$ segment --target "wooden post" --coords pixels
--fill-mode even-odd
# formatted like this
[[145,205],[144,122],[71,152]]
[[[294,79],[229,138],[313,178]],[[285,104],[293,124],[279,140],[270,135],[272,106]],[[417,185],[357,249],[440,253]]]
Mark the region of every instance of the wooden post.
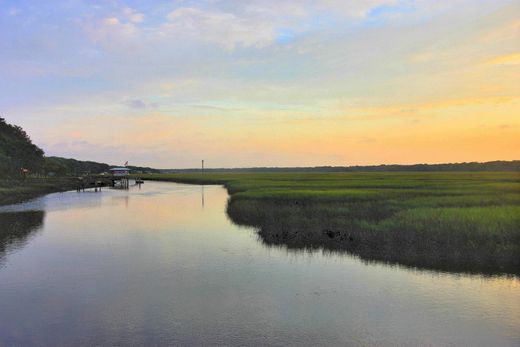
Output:
[[202,170],[202,174],[204,174],[204,160],[202,160],[202,168],[201,166]]

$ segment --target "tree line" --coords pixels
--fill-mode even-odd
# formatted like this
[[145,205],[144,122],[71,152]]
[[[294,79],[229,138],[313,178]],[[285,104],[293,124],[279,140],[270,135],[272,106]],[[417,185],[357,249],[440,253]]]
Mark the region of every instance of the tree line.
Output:
[[[386,165],[360,166],[329,166],[307,167],[263,167],[241,168],[205,168],[203,172],[224,173],[230,172],[243,173],[261,173],[306,172],[313,172],[320,173],[329,172],[333,173],[348,172],[443,172],[492,171],[496,172],[503,171],[515,171],[520,172],[520,160],[514,160],[512,161],[507,161],[473,162],[438,164]],[[200,168],[192,169],[169,169],[159,170],[163,173],[194,173],[201,172]]]
[[[25,175],[66,176],[77,176],[85,174],[97,174],[108,172],[113,165],[91,161],[83,161],[53,156],[46,157],[43,150],[33,143],[28,134],[19,126],[6,123],[5,118],[0,118],[0,178],[21,178]],[[132,171],[139,172],[157,172],[157,170],[148,167],[128,166]]]
[[0,118],[0,175],[3,177],[19,177],[23,168],[31,172],[41,172],[44,168],[45,164],[44,153],[42,149],[33,144],[29,136],[20,126],[8,124],[3,118]]

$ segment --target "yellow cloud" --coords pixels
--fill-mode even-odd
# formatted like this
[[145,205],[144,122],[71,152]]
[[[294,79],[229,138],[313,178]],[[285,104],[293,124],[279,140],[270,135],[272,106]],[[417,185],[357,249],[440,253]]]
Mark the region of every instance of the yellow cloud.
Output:
[[509,54],[498,56],[487,61],[487,64],[492,65],[519,65],[520,63],[520,53],[511,53],[513,54]]

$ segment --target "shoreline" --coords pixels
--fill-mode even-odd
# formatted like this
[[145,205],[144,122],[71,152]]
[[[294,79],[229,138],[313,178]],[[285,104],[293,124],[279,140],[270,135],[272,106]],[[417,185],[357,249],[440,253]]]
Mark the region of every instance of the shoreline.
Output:
[[22,203],[32,199],[40,197],[48,194],[73,190],[77,189],[78,183],[77,178],[59,177],[61,178],[29,178],[24,181],[20,180],[0,180],[0,206]]

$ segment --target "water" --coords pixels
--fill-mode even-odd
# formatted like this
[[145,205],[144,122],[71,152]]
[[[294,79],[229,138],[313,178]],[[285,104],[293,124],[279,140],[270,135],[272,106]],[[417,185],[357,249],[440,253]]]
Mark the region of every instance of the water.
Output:
[[219,186],[196,186],[147,182],[141,189],[133,188],[128,191],[72,192],[52,194],[28,203],[0,208],[0,273],[0,345],[90,346],[97,345],[246,345],[459,346],[520,346],[520,279],[512,277],[488,277],[439,273],[378,264],[368,264],[352,256],[332,254],[289,251],[282,248],[269,248],[259,240],[255,230],[236,226],[226,217],[227,192]]

